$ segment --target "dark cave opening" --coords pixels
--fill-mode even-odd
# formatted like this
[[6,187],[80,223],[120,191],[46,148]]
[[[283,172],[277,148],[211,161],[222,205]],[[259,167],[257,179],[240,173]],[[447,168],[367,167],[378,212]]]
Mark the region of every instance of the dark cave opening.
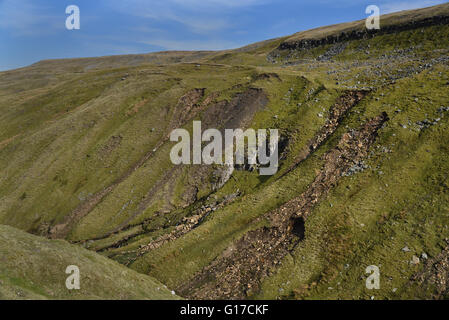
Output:
[[302,241],[305,237],[305,222],[303,217],[293,217],[295,218],[291,218],[290,225],[290,232],[296,236]]

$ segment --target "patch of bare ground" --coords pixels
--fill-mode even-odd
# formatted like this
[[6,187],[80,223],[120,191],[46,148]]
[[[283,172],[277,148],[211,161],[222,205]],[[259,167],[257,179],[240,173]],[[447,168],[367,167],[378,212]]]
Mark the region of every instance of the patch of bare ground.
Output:
[[105,144],[100,149],[99,154],[102,160],[105,160],[116,148],[120,146],[121,143],[123,138],[121,135],[116,135],[118,136],[111,136]]
[[280,82],[282,82],[282,80],[277,73],[261,73],[256,76],[255,76],[253,80],[255,81],[262,80],[270,80],[275,79]]
[[286,255],[293,251],[298,244],[305,238],[305,222],[314,207],[338,182],[341,177],[356,163],[367,156],[369,149],[377,137],[377,132],[388,119],[387,113],[382,114],[368,121],[357,131],[350,131],[344,134],[336,147],[323,156],[325,161],[323,167],[315,179],[301,195],[291,200],[273,211],[269,212],[257,220],[266,219],[270,222],[270,227],[264,227],[248,232],[239,240],[229,247],[216,259],[188,282],[178,287],[176,291],[189,298],[196,299],[243,299],[259,291],[262,280],[272,273]]
[[330,109],[329,117],[325,124],[315,136],[309,142],[303,150],[298,155],[295,159],[294,162],[281,177],[284,176],[292,171],[303,161],[317,149],[327,138],[333,134],[338,127],[344,116],[348,111],[359,103],[368,92],[369,91],[346,91],[341,95]]
[[213,206],[208,206],[199,209],[191,216],[183,218],[182,222],[176,226],[175,230],[167,234],[161,236],[157,239],[142,247],[139,251],[138,256],[140,256],[151,250],[158,248],[170,241],[175,240],[189,232],[193,229],[200,225],[203,220],[211,213],[216,210],[220,209],[234,201],[239,195],[239,193],[231,194],[222,201]]
[[430,295],[426,295],[426,299],[447,299],[449,296],[449,239],[446,239],[447,245],[436,257],[427,261],[423,270],[412,276],[411,283],[419,285],[423,290],[429,291]]

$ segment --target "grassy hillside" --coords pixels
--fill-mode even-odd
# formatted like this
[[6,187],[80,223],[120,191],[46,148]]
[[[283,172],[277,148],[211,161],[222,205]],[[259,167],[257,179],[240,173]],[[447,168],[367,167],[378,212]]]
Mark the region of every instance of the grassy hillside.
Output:
[[[444,4],[436,6],[414,10],[396,12],[384,15],[382,15],[381,24],[381,29],[387,29],[391,26],[397,26],[418,24],[419,21],[426,19],[437,17],[443,17],[448,15],[449,11],[447,4]],[[288,37],[284,42],[293,42],[308,39],[318,39],[343,33],[349,33],[355,31],[366,32],[365,23],[365,19],[351,22],[317,28],[300,32]]]
[[[0,73],[0,223],[53,239],[67,239],[78,249],[84,247],[152,277],[190,298],[347,299],[448,298],[447,287],[436,280],[448,273],[432,266],[446,263],[449,213],[449,129],[449,3],[429,8],[383,16],[379,33],[359,34],[362,22],[325,27],[251,45],[240,49],[215,52],[175,52],[140,55],[44,61],[25,68]],[[203,128],[277,128],[280,132],[280,168],[274,176],[264,178],[248,168],[193,165],[174,166],[169,159],[171,129],[182,127],[192,131],[192,120],[202,120]],[[381,290],[366,290],[366,266],[377,265],[381,271]],[[28,274],[16,278],[30,279]]]
[[[8,226],[0,226],[0,299],[178,299],[165,286],[152,278],[133,271],[119,264],[93,252],[68,243],[62,240],[50,240],[32,235]],[[80,290],[68,290],[65,285],[66,279],[70,274],[65,274],[66,268],[71,265],[79,266],[80,273]]]

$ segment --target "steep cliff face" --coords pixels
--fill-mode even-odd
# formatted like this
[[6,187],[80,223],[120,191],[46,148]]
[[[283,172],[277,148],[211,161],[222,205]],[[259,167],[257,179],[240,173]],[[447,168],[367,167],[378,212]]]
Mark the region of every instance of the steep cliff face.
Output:
[[[364,31],[362,21],[311,30],[233,50],[217,52],[179,52],[142,55],[46,61],[21,69],[0,73],[0,223],[49,238],[64,239],[84,253],[82,246],[160,281],[189,298],[370,298],[374,294],[365,287],[365,266],[379,265],[383,283],[375,298],[448,297],[445,285],[434,283],[444,276],[449,219],[447,213],[449,198],[448,165],[449,147],[449,4],[423,9],[383,16],[379,32]],[[192,133],[194,120],[202,120],[202,129],[279,129],[279,170],[272,176],[262,176],[250,165],[174,165],[169,158],[174,143],[168,138],[172,129],[183,128]],[[51,246],[60,241],[25,237],[23,233],[10,231],[14,237]],[[435,261],[438,271],[429,267]]]

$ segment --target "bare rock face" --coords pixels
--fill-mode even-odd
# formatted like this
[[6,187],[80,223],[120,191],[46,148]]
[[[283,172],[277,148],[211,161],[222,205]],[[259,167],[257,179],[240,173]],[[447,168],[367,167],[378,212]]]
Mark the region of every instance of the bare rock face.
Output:
[[217,177],[217,181],[213,186],[213,190],[217,190],[221,188],[231,178],[232,174],[234,171],[234,165],[225,165],[218,168],[215,172],[215,176]]

